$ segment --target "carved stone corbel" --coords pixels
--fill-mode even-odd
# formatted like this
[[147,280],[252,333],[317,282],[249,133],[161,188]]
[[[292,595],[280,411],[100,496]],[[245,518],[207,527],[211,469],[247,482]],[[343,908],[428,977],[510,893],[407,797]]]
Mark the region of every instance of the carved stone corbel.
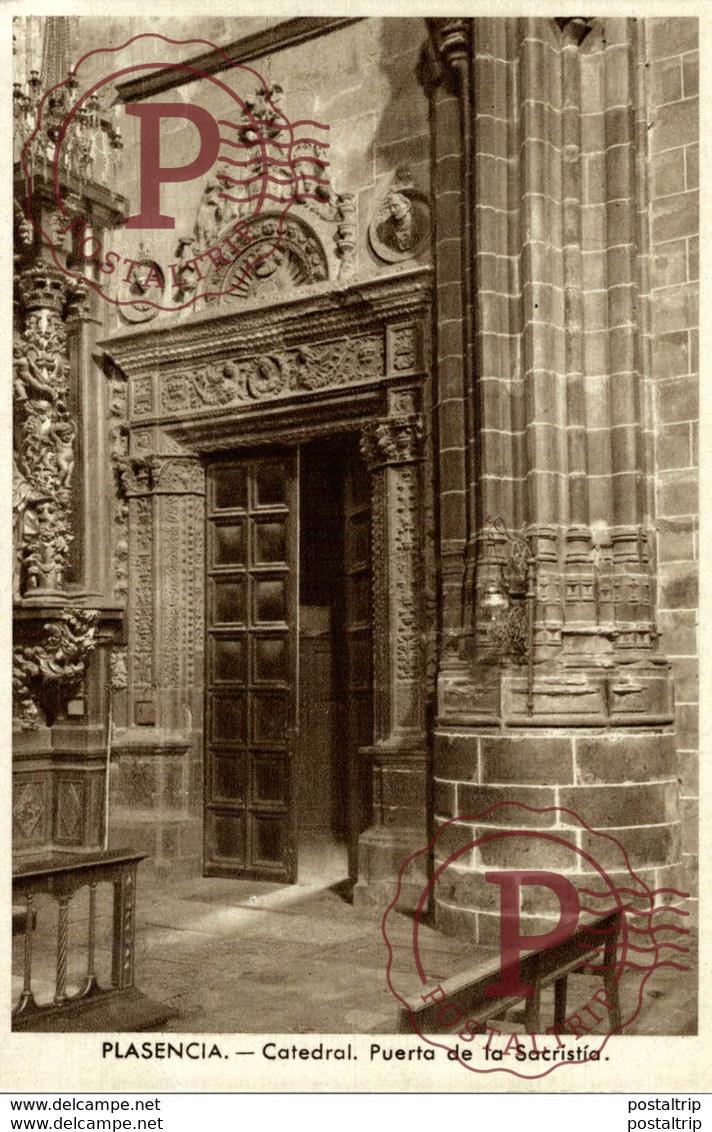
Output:
[[97,645],[96,633],[99,617],[97,610],[64,610],[57,619],[43,624],[41,641],[16,646],[13,651],[13,715],[24,731],[39,727],[43,718],[51,725],[85,675],[88,657]]

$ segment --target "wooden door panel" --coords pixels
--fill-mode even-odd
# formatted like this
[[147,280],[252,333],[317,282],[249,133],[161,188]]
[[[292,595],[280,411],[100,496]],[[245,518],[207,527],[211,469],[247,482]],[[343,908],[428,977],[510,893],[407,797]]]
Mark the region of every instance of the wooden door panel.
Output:
[[205,874],[294,881],[296,864],[293,803],[293,760],[296,725],[298,541],[297,471],[294,451],[247,455],[211,465],[208,473],[206,717],[205,798]]
[[371,489],[370,478],[361,458],[357,445],[352,442],[345,483],[344,504],[345,536],[344,540],[346,613],[345,626],[348,672],[348,724],[350,819],[349,855],[350,872],[355,876],[357,872],[358,835],[368,826],[371,815],[371,775],[358,750],[373,743],[372,582],[371,520]]

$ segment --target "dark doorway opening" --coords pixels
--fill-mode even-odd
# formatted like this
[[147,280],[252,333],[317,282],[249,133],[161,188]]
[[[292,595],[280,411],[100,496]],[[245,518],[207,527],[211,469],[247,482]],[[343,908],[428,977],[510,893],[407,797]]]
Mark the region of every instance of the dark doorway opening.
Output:
[[322,439],[303,445],[300,450],[299,735],[296,754],[295,787],[298,880],[302,883],[336,884],[357,875],[357,841],[370,816],[369,777],[358,749],[372,741],[370,484],[358,450],[357,438],[350,435]]

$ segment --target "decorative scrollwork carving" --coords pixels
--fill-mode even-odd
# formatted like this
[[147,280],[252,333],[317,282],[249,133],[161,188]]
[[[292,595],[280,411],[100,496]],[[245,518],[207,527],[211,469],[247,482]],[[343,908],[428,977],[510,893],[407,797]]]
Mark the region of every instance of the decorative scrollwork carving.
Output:
[[38,727],[43,715],[50,726],[85,674],[88,657],[96,646],[96,631],[99,615],[96,610],[64,610],[55,621],[48,621],[43,627],[43,638],[39,643],[18,645],[13,649],[13,714],[24,730]]

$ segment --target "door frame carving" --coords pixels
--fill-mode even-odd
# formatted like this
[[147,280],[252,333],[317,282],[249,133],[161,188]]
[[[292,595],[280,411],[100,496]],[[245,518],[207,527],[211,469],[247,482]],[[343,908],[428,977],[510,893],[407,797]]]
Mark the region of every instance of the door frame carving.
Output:
[[[129,453],[120,463],[120,489],[128,506],[129,576],[129,725],[115,745],[122,750],[173,748],[199,760],[202,711],[204,474],[205,457],[273,444],[285,447],[337,432],[360,432],[362,450],[372,470],[374,551],[382,547],[381,562],[374,562],[374,614],[385,617],[384,631],[374,634],[374,665],[378,721],[373,746],[366,755],[377,767],[406,759],[424,777],[427,655],[425,594],[434,590],[431,481],[422,468],[430,458],[430,377],[427,353],[431,271],[420,269],[337,291],[328,290],[265,309],[201,319],[171,320],[170,334],[158,324],[104,341],[104,365],[114,382],[127,382]],[[189,409],[164,399],[164,388],[191,388]],[[262,382],[234,378],[238,367]],[[261,394],[246,401],[244,390],[252,388]],[[427,611],[428,626],[435,621],[433,608]],[[151,677],[142,682],[141,664]]]

